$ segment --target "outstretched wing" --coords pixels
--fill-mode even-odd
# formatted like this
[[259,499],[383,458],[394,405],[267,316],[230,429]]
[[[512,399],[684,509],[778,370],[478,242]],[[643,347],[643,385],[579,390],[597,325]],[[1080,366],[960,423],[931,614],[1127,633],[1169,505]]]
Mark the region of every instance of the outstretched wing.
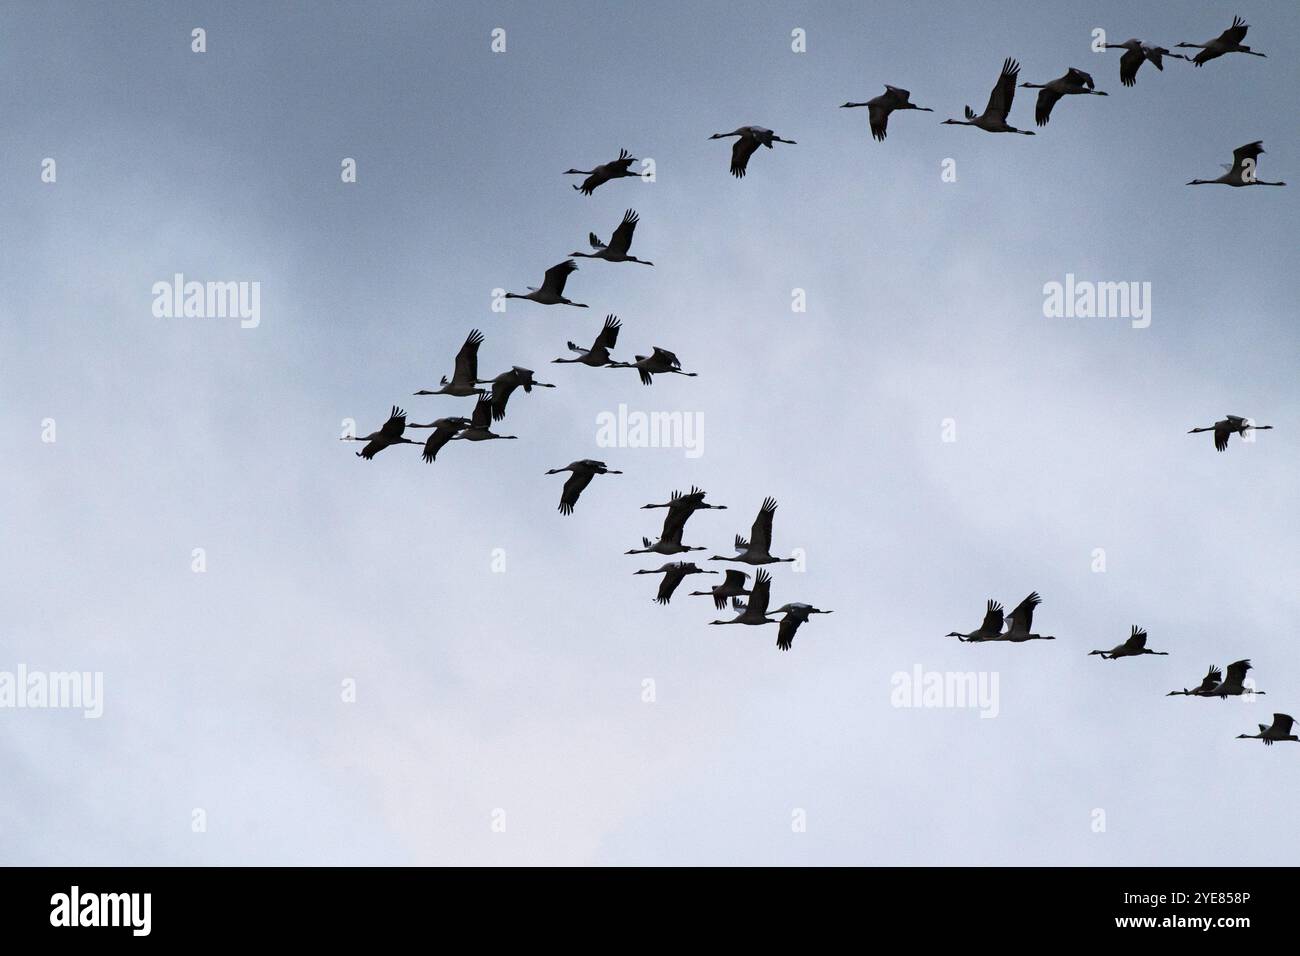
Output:
[[1028,595],[1012,612],[1010,630],[1026,633],[1031,633],[1034,609],[1041,603],[1041,598],[1036,591]]
[[601,349],[611,350],[615,347],[621,325],[620,321],[613,313],[606,316],[604,324],[593,345],[593,351]]
[[685,569],[679,564],[665,573],[657,592],[656,603],[665,605],[669,603],[674,592],[685,576]]
[[469,335],[456,356],[453,381],[459,384],[474,385],[477,380],[477,364],[478,350],[484,339],[482,333],[474,328]]
[[574,260],[567,260],[552,267],[545,272],[542,290],[557,295],[562,295],[568,276],[578,268]]
[[426,441],[422,455],[423,460],[428,463],[434,462],[438,451],[447,444],[455,435],[455,430],[443,428],[436,428],[431,433]]
[[874,104],[868,106],[869,126],[874,139],[881,141],[886,140],[888,118],[893,109],[883,104]]
[[1226,450],[1232,430],[1229,423],[1217,423],[1214,427],[1214,442],[1217,451],[1222,452]]
[[747,165],[750,158],[759,147],[760,143],[756,138],[748,135],[740,135],[733,144],[730,171],[735,178],[742,178],[746,175]]
[[393,405],[390,417],[382,427],[380,431],[381,437],[390,443],[402,437],[406,426],[406,412]]
[[1289,715],[1278,713],[1273,714],[1273,729],[1283,736],[1290,735],[1294,722],[1294,718]]
[[611,251],[621,255],[626,255],[630,247],[634,233],[639,217],[634,210],[630,209],[626,211],[623,219],[612,235],[609,245]]
[[993,117],[1000,117],[1004,122],[1012,107],[1020,66],[1014,59],[1006,58],[1002,70],[989,98],[985,113]]
[[1256,141],[1239,147],[1233,151],[1233,169],[1237,171],[1243,170],[1245,159],[1256,160],[1263,151],[1262,141]]
[[756,613],[766,615],[770,597],[770,576],[765,569],[759,569],[748,603],[749,608],[755,609]]
[[601,242],[595,233],[591,232],[589,235],[589,243],[593,249],[602,249],[607,248],[605,244]]
[[979,630],[984,633],[997,634],[1001,632],[1004,620],[1004,609],[1001,604],[992,600],[988,600],[986,614]]
[[1148,635],[1146,631],[1133,625],[1131,635],[1125,642],[1124,647],[1130,651],[1140,651],[1145,648]]
[[489,428],[492,422],[493,406],[493,400],[490,393],[481,393],[472,413],[471,424],[473,428],[485,430]]
[[770,553],[773,520],[777,505],[776,501],[769,496],[764,502],[751,528],[750,543],[756,550],[766,553]]
[[1235,16],[1231,27],[1221,33],[1217,42],[1221,42],[1229,45],[1239,44],[1247,34],[1249,26],[1240,16]]
[[594,477],[594,472],[585,469],[572,473],[563,486],[559,510],[561,514],[567,515],[572,514],[575,506],[583,490],[587,487]]
[[1252,668],[1249,659],[1244,659],[1229,664],[1226,670],[1227,676],[1224,683],[1240,685],[1245,680],[1247,672]]
[[503,419],[509,398],[513,392],[520,384],[518,376],[512,372],[499,377],[493,382],[491,391],[492,420],[499,421]]
[[777,640],[777,648],[787,652],[791,647],[796,632],[805,619],[804,617],[787,612],[780,623]]
[[[1135,85],[1137,71],[1148,56],[1141,48],[1127,50],[1120,58],[1120,77],[1122,85],[1130,87]],[[1150,58],[1160,68],[1159,54]]]
[[1049,121],[1051,112],[1056,102],[1060,100],[1063,94],[1051,88],[1045,87],[1039,91],[1036,102],[1035,119],[1037,125],[1041,127],[1046,125]]
[[1222,672],[1218,667],[1210,666],[1198,689],[1203,692],[1208,691],[1219,685],[1222,679]]

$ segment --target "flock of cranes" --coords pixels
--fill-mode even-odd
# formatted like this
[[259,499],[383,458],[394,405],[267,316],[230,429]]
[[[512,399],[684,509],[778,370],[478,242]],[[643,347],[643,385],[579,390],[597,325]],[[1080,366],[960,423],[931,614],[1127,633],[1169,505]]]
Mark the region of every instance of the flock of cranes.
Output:
[[[1033,612],[1043,602],[1036,591],[1030,594],[1007,616],[1001,603],[991,599],[987,601],[985,615],[979,627],[970,632],[949,632],[948,637],[957,637],[960,642],[978,643],[995,642],[1020,643],[1032,640],[1055,640],[1055,636],[1032,633]],[[1227,677],[1217,666],[1212,666],[1197,687],[1171,691],[1165,696],[1192,696],[1209,698],[1250,697],[1267,693],[1247,684],[1246,675],[1253,668],[1249,659],[1242,659],[1229,664],[1226,669]],[[1169,652],[1154,650],[1147,646],[1148,632],[1134,624],[1129,636],[1124,642],[1106,650],[1094,649],[1087,656],[1100,656],[1104,661],[1145,655],[1169,656]],[[1259,725],[1260,733],[1253,735],[1241,734],[1239,738],[1262,739],[1267,745],[1277,741],[1296,741],[1296,737],[1290,735],[1293,720],[1289,715],[1277,713],[1271,726]]]
[[[512,393],[557,386],[536,380],[533,370],[515,365],[490,380],[478,378],[478,352],[485,336],[473,329],[456,356],[452,377],[442,377],[439,388],[416,391],[417,396],[440,395],[476,399],[470,417],[450,416],[408,426],[405,412],[395,405],[381,429],[363,437],[345,436],[366,443],[357,456],[369,460],[393,444],[423,445],[423,460],[432,464],[450,442],[517,438],[492,432],[493,424],[503,420]],[[772,533],[777,504],[771,496],[763,501],[747,538],[736,534],[733,555],[711,555],[709,561],[743,564],[758,568],[750,585],[750,573],[733,568],[721,573],[682,559],[633,573],[662,575],[653,601],[666,606],[686,577],[723,574],[721,583],[688,595],[712,597],[719,612],[730,605],[736,616],[710,624],[778,625],[777,647],[789,651],[797,631],[815,615],[833,613],[798,601],[770,609],[772,577],[766,566],[796,560],[772,554]],[[981,114],[966,105],[962,119],[948,118],[942,124],[972,126],[990,133],[1036,134],[1009,124],[1017,86],[1038,90],[1033,118],[1039,128],[1047,126],[1059,101],[1070,96],[1107,96],[1086,71],[1071,67],[1063,75],[1043,83],[1019,83],[1020,63],[1007,57]],[[629,207],[605,244],[591,231],[588,252],[578,251],[545,271],[542,284],[523,293],[505,292],[505,298],[588,309],[588,305],[565,297],[566,282],[578,268],[574,258],[600,259],[610,263],[654,264],[630,254],[639,216]],[[1229,29],[1206,43],[1181,42],[1175,47],[1200,49],[1194,57],[1136,39],[1104,47],[1124,50],[1119,65],[1121,85],[1134,87],[1140,67],[1148,61],[1160,72],[1168,58],[1186,61],[1198,66],[1231,53],[1265,56],[1241,43],[1250,27],[1238,16]],[[655,375],[694,376],[672,351],[657,346],[630,361],[614,359],[622,324],[610,313],[588,349],[567,341],[572,357],[553,358],[553,363],[580,364],[595,368],[636,369],[643,385],[651,385]],[[667,502],[642,507],[667,509],[658,538],[645,537],[628,555],[656,554],[670,556],[708,549],[683,542],[687,521],[700,510],[725,510],[726,506],[706,503],[706,492],[693,485],[688,493],[674,491]],[[1051,641],[1056,637],[1033,632],[1033,615],[1042,598],[1033,591],[1008,615],[1001,604],[989,599],[983,621],[976,630],[948,634],[968,643]],[[733,139],[729,170],[737,180],[746,177],[751,159],[761,147],[797,143],[764,127],[747,124],[709,139]],[[884,93],[865,102],[844,102],[841,108],[867,107],[870,133],[877,142],[886,140],[890,115],[900,111],[935,111],[912,102],[909,90],[886,84]],[[561,515],[573,515],[580,498],[596,476],[623,474],[597,459],[580,459],[544,474],[568,473],[558,505]],[[1228,664],[1226,678],[1213,666],[1197,688],[1169,692],[1173,695],[1223,698],[1256,692],[1245,683],[1249,659]],[[574,189],[586,197],[613,180],[640,177],[632,167],[638,160],[622,148],[617,159],[584,170],[571,168],[563,174],[586,177]],[[1217,179],[1193,179],[1187,184],[1286,185],[1258,180],[1254,171],[1264,146],[1258,140],[1235,149],[1233,164]],[[1216,450],[1225,451],[1230,435],[1272,428],[1238,416],[1228,416],[1212,426],[1193,428],[1190,433],[1213,431]],[[1147,631],[1133,625],[1129,638],[1113,648],[1089,652],[1106,660],[1168,653],[1147,648]],[[1273,724],[1248,737],[1265,741],[1294,740],[1291,716],[1276,713]],[[406,428],[432,430],[424,443],[405,437]]]

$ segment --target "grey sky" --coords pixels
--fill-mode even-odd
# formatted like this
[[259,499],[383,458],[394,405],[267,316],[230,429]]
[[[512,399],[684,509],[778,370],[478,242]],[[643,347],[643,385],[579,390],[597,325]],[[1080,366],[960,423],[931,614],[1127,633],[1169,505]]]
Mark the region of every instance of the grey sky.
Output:
[[[1300,22],[1295,3],[936,3],[698,4],[3,4],[0,387],[6,444],[0,594],[8,613],[0,668],[104,671],[104,714],[0,710],[8,783],[0,791],[0,861],[11,863],[617,863],[1292,864],[1300,754],[1232,739],[1300,703],[1297,582],[1296,209],[1300,152],[1294,118]],[[711,628],[712,602],[680,594],[664,609],[629,549],[663,516],[637,509],[695,481],[730,510],[697,514],[685,538],[723,553],[768,494],[778,498],[774,549],[807,551],[807,572],[774,569],[773,599],[827,607],[782,655],[773,628]],[[468,400],[410,395],[437,383],[471,327],[483,329],[482,373],[525,364],[560,388],[516,396],[500,429],[521,441],[452,445],[429,467],[408,447],[362,463],[336,438],[346,417],[370,432],[398,402],[416,422],[469,410]],[[1110,96],[1066,99],[1033,139],[939,125],[967,104],[981,110],[1006,55],[1037,83],[1083,67]],[[581,261],[567,292],[592,308],[490,307],[493,288],[520,290],[595,232],[606,238],[627,207],[642,215],[633,250],[656,268]],[[1171,44],[1217,36],[1237,12],[1253,25],[1248,42],[1270,55],[1143,69],[1133,90],[1119,86],[1117,52],[1090,53],[1091,30]],[[150,287],[180,271],[190,279],[260,281],[262,321],[154,318]],[[1152,283],[1152,326],[1108,318],[1045,319],[1042,287],[1066,277]],[[1000,715],[891,707],[891,674],[925,670],[998,672]],[[664,345],[700,376],[639,385],[633,373],[546,364],[595,334],[608,311],[622,317],[621,356]],[[597,414],[631,408],[703,414],[704,450],[597,448]],[[1035,588],[1045,597],[1034,624],[1057,642],[969,647],[941,635],[976,627],[986,597],[1012,605]],[[1268,695],[1251,704],[1163,697],[1242,656]],[[613,159],[620,147],[656,161],[657,182],[623,180],[580,197],[560,171]],[[1255,138],[1266,141],[1259,174],[1289,189],[1187,188]],[[755,155],[744,181],[728,176],[729,145],[706,137],[753,122],[799,142]],[[865,111],[836,108],[878,94],[890,82],[937,112],[894,114],[886,143],[871,142]],[[586,456],[626,472],[594,480],[570,519],[556,513],[562,479],[542,472]],[[1183,434],[1231,412],[1278,426],[1218,456],[1208,435]],[[1119,643],[1137,622],[1170,657],[1102,662],[1085,652]],[[1010,121],[1032,127],[1032,91],[1019,90]],[[342,158],[358,160],[358,183],[340,183]],[[492,28],[506,28],[508,53],[489,52]],[[190,52],[191,28],[206,28],[208,53]],[[792,28],[807,30],[807,53],[790,52]],[[57,184],[40,182],[43,158],[57,160]],[[357,703],[339,701],[344,678],[357,680]],[[791,312],[793,288],[807,290],[808,312]],[[206,548],[207,572],[191,572],[192,549]],[[191,832],[192,809],[207,811],[207,833]]]

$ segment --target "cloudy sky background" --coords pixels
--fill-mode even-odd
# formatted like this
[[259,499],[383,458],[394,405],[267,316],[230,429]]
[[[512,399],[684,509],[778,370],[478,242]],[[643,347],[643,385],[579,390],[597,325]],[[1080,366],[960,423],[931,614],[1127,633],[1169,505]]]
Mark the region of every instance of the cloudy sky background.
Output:
[[[1294,118],[1300,17],[1293,2],[907,5],[903,3],[697,4],[2,4],[0,370],[3,436],[0,669],[103,671],[106,701],[100,721],[66,711],[1,711],[0,862],[36,864],[437,863],[1293,864],[1300,751],[1233,739],[1300,705],[1297,581],[1296,208],[1300,150]],[[710,628],[712,602],[683,594],[663,609],[632,548],[663,516],[637,508],[695,482],[731,510],[694,516],[686,540],[723,552],[768,494],[778,499],[774,549],[805,549],[807,570],[775,569],[773,599],[830,607],[779,654],[773,628]],[[469,411],[469,400],[411,397],[446,374],[470,327],[483,329],[482,373],[525,364],[561,387],[515,397],[501,430],[521,441],[452,445],[429,467],[408,447],[364,463],[336,439],[347,417],[369,432],[400,402],[415,421]],[[1080,66],[1110,95],[1062,101],[1040,136],[995,136],[938,122],[984,103],[1006,55],[1038,83]],[[633,251],[657,267],[583,262],[568,291],[592,308],[490,307],[493,288],[520,289],[633,207],[642,215]],[[1116,52],[1091,53],[1091,30],[1167,44],[1216,36],[1239,12],[1268,59],[1231,55],[1198,70],[1176,61],[1122,89]],[[151,286],[174,275],[262,283],[262,323],[153,317]],[[1071,271],[1082,279],[1152,283],[1153,321],[1044,318],[1042,287]],[[1001,714],[891,707],[891,674],[923,669],[998,673]],[[631,373],[546,364],[595,334],[607,311],[623,318],[619,354],[670,347],[699,378],[664,377],[644,389]],[[630,410],[702,413],[705,453],[596,447],[596,415]],[[1011,606],[1035,588],[1045,596],[1035,624],[1057,642],[969,647],[941,635],[975,628],[989,596]],[[1268,695],[1252,704],[1163,697],[1242,656]],[[560,171],[610,160],[622,146],[657,163],[657,182],[618,181],[580,197]],[[1289,189],[1186,188],[1255,138],[1266,141],[1259,174]],[[727,175],[729,145],[706,137],[753,122],[799,142],[756,155],[743,182]],[[886,143],[870,141],[864,111],[835,108],[876,95],[888,81],[937,112],[894,114]],[[626,473],[594,480],[571,518],[556,513],[562,480],[544,470],[593,456]],[[1278,426],[1222,455],[1188,430],[1228,412]],[[1085,652],[1121,642],[1136,622],[1168,656],[1105,663]],[[1010,121],[1032,128],[1032,92],[1019,91]],[[340,183],[341,158],[357,159],[359,182]],[[489,52],[492,28],[506,28],[508,53]],[[40,183],[42,158],[57,159],[58,183]],[[207,54],[189,51],[194,26],[207,29]],[[808,53],[790,52],[792,28],[807,30]],[[791,312],[791,289],[807,290],[808,312]],[[344,679],[357,681],[357,703],[339,701]]]

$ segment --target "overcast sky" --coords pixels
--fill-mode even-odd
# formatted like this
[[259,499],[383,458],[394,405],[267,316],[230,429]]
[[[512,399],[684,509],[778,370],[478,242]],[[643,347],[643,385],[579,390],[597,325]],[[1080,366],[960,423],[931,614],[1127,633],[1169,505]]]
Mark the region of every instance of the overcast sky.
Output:
[[[1300,750],[1233,739],[1300,705],[1296,240],[1300,144],[1294,119],[1300,20],[1295,3],[1049,3],[576,4],[4,3],[1,48],[0,426],[3,430],[0,670],[103,672],[104,712],[1,710],[0,862],[29,864],[440,863],[1293,864]],[[768,494],[778,499],[773,549],[806,553],[806,569],[774,568],[773,604],[802,600],[836,612],[805,624],[788,655],[775,649],[775,627],[705,627],[718,614],[690,578],[667,608],[650,603],[658,579],[632,575],[663,560],[623,556],[664,514],[638,508],[695,482],[730,510],[693,516],[685,540],[723,554]],[[520,441],[451,444],[430,467],[408,446],[362,462],[337,438],[349,418],[368,433],[401,403],[414,421],[470,412],[470,400],[427,396],[475,326],[485,376],[522,364],[560,387],[515,396],[499,429]],[[1065,99],[1032,139],[939,124],[985,102],[1007,55],[1036,83],[1082,67],[1109,96]],[[1133,90],[1118,84],[1118,51],[1090,52],[1092,30],[1167,44],[1215,37],[1237,13],[1253,25],[1247,42],[1270,55],[1143,68]],[[583,261],[566,291],[590,309],[492,304],[493,289],[523,290],[594,232],[606,238],[628,207],[642,215],[633,250],[656,267]],[[174,276],[260,283],[261,321],[154,317],[151,288]],[[1151,322],[1043,316],[1044,283],[1080,280],[1151,283]],[[998,712],[893,707],[891,675],[922,670],[997,674]],[[702,415],[703,449],[598,447],[596,417],[619,408]],[[569,340],[587,344],[610,311],[623,320],[620,357],[669,347],[697,379],[552,365]],[[1034,625],[1057,641],[981,647],[942,636],[976,628],[988,597],[1013,605],[1035,588],[1044,596]],[[1225,702],[1163,696],[1245,656],[1267,697]],[[655,162],[656,181],[616,180],[583,197],[561,171],[614,159],[621,147]],[[707,137],[751,123],[798,141],[755,156],[743,181],[728,176],[729,145]],[[1261,138],[1260,178],[1291,181],[1289,189],[1188,187]],[[937,112],[894,114],[886,143],[871,141],[865,111],[836,108],[877,95],[888,82]],[[543,472],[591,456],[625,473],[593,480],[570,518],[556,512],[563,479]],[[1231,413],[1277,426],[1222,453],[1190,429]],[[1107,662],[1086,654],[1121,642],[1136,623],[1167,656]],[[1033,129],[1032,91],[1019,91],[1010,122]],[[357,160],[357,183],[340,182],[345,157]],[[192,28],[206,29],[206,53],[191,52]]]

